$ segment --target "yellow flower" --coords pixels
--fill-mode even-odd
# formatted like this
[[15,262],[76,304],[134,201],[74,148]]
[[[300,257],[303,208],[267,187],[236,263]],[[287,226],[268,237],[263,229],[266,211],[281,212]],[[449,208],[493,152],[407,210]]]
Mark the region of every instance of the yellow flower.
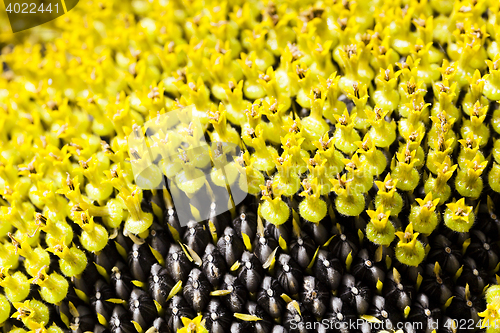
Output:
[[398,242],[398,246],[410,247],[414,246],[417,240],[417,238],[419,234],[418,232],[414,233],[413,231],[413,227],[412,223],[409,223],[405,230],[405,232],[400,231],[396,232],[396,236],[401,240]]
[[452,215],[453,220],[458,220],[456,221],[462,220],[466,223],[469,219],[469,215],[472,211],[474,207],[465,205],[465,200],[466,199],[462,198],[456,202],[447,204],[447,206],[453,213],[453,217]]
[[432,199],[432,193],[428,193],[425,197],[424,199],[417,198],[415,199],[420,206],[426,209],[430,212],[433,212],[435,209],[440,200],[441,199]]
[[377,230],[381,230],[385,229],[386,226],[391,213],[390,211],[383,211],[384,207],[383,206],[379,206],[376,211],[372,210],[368,210],[366,211],[370,218],[370,222],[373,222]]
[[491,303],[487,304],[486,310],[478,314],[482,319],[482,323],[484,323],[481,328],[486,327],[487,323],[492,323],[493,325],[500,320],[500,300],[496,299],[498,300],[495,300]]
[[192,320],[186,317],[182,317],[181,319],[184,326],[184,327],[177,330],[177,333],[208,333],[208,330],[204,327],[205,323],[205,320],[202,321],[202,315],[198,316]]
[[396,191],[397,179],[393,180],[390,173],[388,173],[385,178],[384,181],[374,181],[377,186],[378,190],[378,194],[389,194],[392,198],[392,196],[395,192]]
[[26,300],[24,303],[20,302],[17,302],[13,303],[13,304],[17,311],[11,316],[11,318],[15,318],[18,320],[28,320],[34,316],[35,312],[31,310],[30,304],[30,300]]

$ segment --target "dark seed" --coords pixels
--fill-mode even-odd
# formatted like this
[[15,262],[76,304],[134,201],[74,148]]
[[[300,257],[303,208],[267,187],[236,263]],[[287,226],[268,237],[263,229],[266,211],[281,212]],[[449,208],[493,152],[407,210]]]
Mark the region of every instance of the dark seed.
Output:
[[409,283],[404,277],[397,279],[394,274],[394,271],[390,271],[387,275],[387,277],[384,284],[383,293],[387,302],[394,306],[402,312],[407,306],[411,306],[413,296],[415,291],[413,285]]
[[254,254],[246,251],[242,254],[241,258],[240,269],[239,267],[238,277],[241,283],[243,283],[245,287],[248,291],[252,293],[257,292],[263,278],[264,272],[263,268],[261,263]]
[[227,308],[234,313],[234,312],[238,313],[242,311],[244,305],[247,297],[247,292],[245,287],[243,286],[238,278],[234,276],[229,274],[225,274],[222,281],[221,289],[230,291],[230,294],[223,296],[222,299]]
[[154,223],[150,228],[149,236],[147,240],[151,247],[160,253],[163,258],[167,255],[170,244],[168,240],[169,233],[158,223]]
[[245,233],[249,237],[251,242],[253,242],[256,234],[257,228],[257,216],[253,212],[240,210],[240,214],[233,220],[233,227],[235,231],[238,235]]
[[287,331],[284,326],[279,325],[275,325],[272,330],[271,333],[287,333]]
[[353,275],[347,274],[343,278],[340,289],[340,297],[343,301],[356,310],[359,315],[365,314],[368,310],[371,298],[371,292],[370,288],[365,285],[360,281],[357,281]]
[[304,269],[308,267],[313,257],[316,250],[316,246],[311,238],[304,233],[302,233],[300,237],[291,241],[290,248],[290,254],[295,261]]
[[217,235],[217,237],[221,238],[225,229],[225,228],[229,226],[231,219],[231,215],[229,211],[225,210],[225,211],[221,213],[218,211],[222,209],[223,208],[218,208],[216,204],[217,203],[212,203],[211,208],[208,215],[206,219],[207,221],[206,227],[210,227],[208,221],[212,222],[212,223],[215,228]]
[[397,324],[402,321],[402,317],[400,314],[401,312],[396,308],[387,303],[386,299],[383,296],[375,295],[372,300],[372,304],[368,312],[368,314],[373,316],[380,320],[383,324],[385,328],[390,329],[397,329]]
[[466,288],[462,286],[457,286],[455,289],[454,297],[450,305],[447,309],[447,313],[453,318],[458,318],[473,322],[478,323],[480,318],[479,313],[483,311],[486,307],[486,305],[480,293],[476,294],[470,292],[466,293]]
[[309,222],[304,220],[302,223],[302,231],[308,234],[310,238],[314,241],[317,246],[321,246],[327,242],[329,233],[326,229],[325,226],[331,225],[331,218],[327,215],[323,220],[318,223]]
[[353,262],[352,269],[351,268],[352,273],[357,279],[362,281],[366,284],[373,289],[377,287],[377,282],[379,281],[383,283],[385,278],[384,268],[382,264],[375,262],[374,258],[370,256],[367,249],[361,249],[356,257]]
[[169,208],[164,216],[164,222],[165,230],[169,232],[170,238],[173,242],[174,238],[174,237],[171,232],[169,226],[173,228],[178,234],[182,236],[186,231],[187,227],[181,227],[177,213],[174,209],[170,208]]
[[225,307],[222,305],[220,301],[216,299],[212,299],[207,306],[206,312],[203,315],[203,320],[205,320],[205,327],[209,332],[216,333],[225,333],[229,328],[231,323],[232,317]]
[[254,240],[253,245],[253,251],[256,256],[262,264],[264,264],[273,251],[279,246],[277,241],[273,238],[269,236],[265,235],[257,235]]
[[314,318],[299,304],[300,314],[290,301],[287,305],[286,310],[283,317],[283,325],[289,333],[305,333],[310,331],[306,328],[314,322]]
[[251,324],[248,322],[233,322],[231,323],[230,332],[233,333],[241,333],[252,332],[251,328]]
[[134,244],[130,253],[129,252],[128,260],[130,272],[133,278],[140,281],[145,282],[149,275],[151,267],[155,262],[157,262],[147,243],[140,244]]
[[211,243],[209,243],[205,249],[205,253],[202,258],[202,270],[206,277],[213,287],[217,289],[219,287],[223,277],[227,270],[226,263],[224,257],[220,253],[216,246]]
[[103,250],[98,253],[100,254],[94,254],[94,262],[98,265],[102,266],[108,273],[111,271],[112,267],[114,267],[117,261],[122,259],[122,258],[117,251],[114,242],[111,240],[109,240],[108,243]]
[[[82,291],[85,294],[90,296],[93,292],[93,283],[88,283],[91,281],[97,281],[103,277],[98,273],[96,266],[92,264],[93,265],[87,265],[81,277],[72,277],[71,280],[74,285],[75,289]],[[91,258],[88,258],[88,261],[91,262]]]
[[437,261],[440,265],[443,270],[450,274],[455,274],[461,265],[461,261],[462,255],[461,250],[443,235],[436,235],[431,243],[431,250],[429,253],[428,258],[429,262],[433,263]]
[[245,307],[245,312],[250,315],[255,316],[261,318],[261,320],[248,322],[253,326],[253,332],[258,333],[265,333],[270,332],[271,328],[272,328],[272,324],[271,320],[267,314],[254,302],[248,301]]
[[241,256],[245,248],[243,243],[241,239],[237,237],[235,232],[232,228],[228,227],[224,230],[224,235],[218,240],[217,245],[220,254],[224,257],[226,262],[229,267],[233,265]]
[[129,301],[129,310],[132,315],[132,320],[136,321],[141,327],[150,327],[152,323],[157,316],[157,310],[153,300],[146,292],[141,289],[135,288],[132,292]]
[[117,298],[121,299],[126,300],[130,297],[130,294],[133,288],[132,279],[128,272],[128,267],[121,262],[117,262],[116,266],[111,269],[111,275],[110,277],[111,285],[113,288]]
[[202,254],[206,246],[211,240],[212,238],[209,231],[208,231],[203,224],[193,221],[188,223],[187,229],[185,233],[183,238],[183,242],[196,252],[198,254]]
[[336,290],[340,284],[342,277],[343,270],[341,264],[339,260],[335,258],[328,252],[324,250],[319,250],[316,260],[314,264],[313,269],[314,274],[318,280],[325,284],[326,287],[331,290]]
[[303,290],[301,294],[301,299],[306,309],[313,315],[318,318],[322,317],[327,310],[327,304],[330,296],[328,291],[323,284],[313,276],[305,276],[303,283]]
[[105,333],[110,331],[105,327],[99,324],[96,324],[94,327],[93,332],[96,333]]
[[[116,243],[120,245],[118,246],[121,246],[125,252],[125,253],[129,253],[131,250],[134,243],[130,237],[124,235],[123,233],[123,229],[120,229],[117,234],[116,238],[113,240],[116,242],[115,245],[117,247]],[[126,260],[126,258],[121,258],[124,260]]]
[[116,305],[114,308],[110,321],[109,321],[111,332],[116,333],[134,333],[137,331],[131,321],[132,319],[127,310],[121,305]]
[[155,319],[153,323],[153,327],[154,327],[157,333],[170,333],[171,331],[167,324],[167,323],[163,318],[159,317]]
[[268,221],[264,221],[264,228],[266,236],[271,236],[274,240],[279,241],[280,237],[284,239],[287,243],[291,240],[289,235],[290,233],[287,228],[287,224],[282,224],[278,226],[277,226],[273,224]]
[[73,332],[81,332],[92,331],[97,323],[96,317],[92,311],[87,306],[81,305],[77,307],[78,317],[72,317],[70,324],[72,328]]
[[152,298],[158,302],[161,306],[165,305],[168,295],[175,284],[171,278],[168,274],[168,270],[157,263],[152,266],[148,282],[149,282],[149,292]]
[[170,275],[175,282],[180,280],[185,282],[188,277],[189,273],[193,265],[189,260],[180,246],[176,244],[172,244],[170,248],[169,247],[169,252],[166,258],[166,267]]
[[[412,304],[410,313],[408,317],[408,322],[421,323],[423,328],[437,327],[441,318],[441,310],[437,307],[432,307],[430,302],[428,296],[423,294],[419,294],[416,298],[414,303]],[[408,325],[408,329],[411,329],[412,325]],[[416,324],[412,326],[417,327]]]
[[356,245],[357,237],[349,233],[338,233],[332,240],[329,245],[329,249],[332,253],[334,257],[339,259],[344,264],[349,254],[354,258],[357,254],[358,250],[358,246]]
[[286,305],[281,296],[285,292],[277,280],[269,276],[267,276],[263,279],[261,287],[257,295],[257,302],[260,307],[265,311],[273,318],[277,318],[281,317]]
[[351,308],[348,304],[344,302],[338,297],[332,296],[330,300],[330,311],[325,316],[328,322],[329,327],[339,327],[339,332],[346,333],[350,332],[350,327],[357,327],[356,322],[358,317],[355,309]]
[[478,294],[482,293],[484,288],[488,284],[486,280],[488,275],[486,271],[481,267],[477,265],[474,259],[469,257],[465,257],[462,262],[463,262],[463,269],[462,273],[458,279],[457,282],[458,285],[464,286],[468,284],[472,293]]
[[444,273],[437,274],[434,272],[435,268],[435,264],[427,264],[425,274],[421,287],[421,291],[427,295],[432,295],[431,302],[436,306],[440,306],[445,304],[446,302],[453,294],[451,290],[451,278]]
[[184,326],[181,319],[182,317],[193,318],[195,317],[195,313],[193,310],[183,297],[181,295],[172,297],[167,303],[167,307],[165,309],[165,319],[171,331],[176,332]]
[[208,281],[200,270],[196,268],[193,268],[190,273],[186,283],[183,289],[183,295],[186,300],[196,312],[202,312],[209,300],[211,287]]
[[105,301],[115,297],[113,290],[109,285],[102,280],[98,280],[95,284],[95,291],[93,295],[90,300],[92,306],[95,312],[100,314],[109,321],[114,307],[112,303]]
[[499,255],[500,251],[499,246],[483,233],[477,230],[473,230],[470,234],[471,236],[471,242],[467,249],[466,254],[474,259],[478,265],[488,270],[493,270],[496,266],[500,260]]
[[280,283],[285,291],[289,295],[298,295],[300,291],[302,284],[303,278],[302,274],[302,270],[298,264],[287,254],[281,254],[275,264],[276,275],[277,279]]

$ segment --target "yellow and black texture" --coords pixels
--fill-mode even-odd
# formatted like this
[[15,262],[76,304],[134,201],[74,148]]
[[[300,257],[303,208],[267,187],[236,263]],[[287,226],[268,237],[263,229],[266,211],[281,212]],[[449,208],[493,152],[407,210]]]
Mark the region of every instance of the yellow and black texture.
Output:
[[[5,332],[297,332],[333,332],[344,323],[356,322],[354,331],[377,332],[369,324],[380,320],[388,331],[404,323],[437,324],[436,332],[456,332],[451,319],[464,320],[467,328],[499,333],[500,304],[497,287],[500,264],[500,105],[500,3],[494,0],[240,1],[129,1],[97,0],[80,2],[70,13],[44,26],[44,34],[33,30],[0,40],[0,324]],[[207,160],[197,159],[176,138],[158,137],[159,141],[180,153],[158,163],[160,175],[178,186],[146,191],[134,182],[127,137],[148,121],[193,106],[208,142],[227,142],[242,148],[225,183]],[[189,198],[214,193],[228,181],[249,194],[236,208],[219,215],[201,211],[202,221],[180,226],[171,191]],[[178,183],[181,166],[202,177],[198,187]],[[193,132],[191,124],[184,124],[183,136]],[[225,161],[226,151],[219,150],[215,157]],[[416,331],[407,325],[403,332]]]

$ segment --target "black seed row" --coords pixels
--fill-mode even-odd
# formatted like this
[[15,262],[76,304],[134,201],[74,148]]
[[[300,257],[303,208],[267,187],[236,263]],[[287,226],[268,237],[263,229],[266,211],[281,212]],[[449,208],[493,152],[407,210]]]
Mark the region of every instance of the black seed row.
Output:
[[[80,295],[72,290],[61,304],[54,307],[51,319],[58,324],[62,314],[68,316],[73,332],[95,331],[136,332],[135,321],[144,331],[153,326],[160,332],[174,332],[183,327],[182,317],[193,318],[202,313],[206,328],[211,332],[298,332],[316,331],[334,332],[345,323],[350,328],[356,322],[357,331],[370,332],[370,325],[359,326],[357,320],[365,314],[383,321],[386,328],[396,328],[399,322],[421,323],[428,328],[434,322],[440,323],[439,332],[448,332],[444,324],[449,318],[479,321],[478,313],[486,309],[482,294],[485,287],[496,282],[494,277],[498,262],[499,221],[485,212],[479,214],[479,221],[469,234],[456,234],[442,227],[425,240],[431,247],[426,259],[419,267],[407,267],[397,262],[388,247],[382,251],[358,235],[355,221],[339,218],[335,226],[332,221],[315,227],[304,222],[298,236],[289,222],[278,227],[263,222],[263,230],[259,230],[254,201],[250,198],[239,207],[233,220],[230,213],[217,217],[216,232],[218,240],[210,233],[208,221],[180,227],[173,212],[167,213],[164,223],[154,223],[148,238],[136,243],[119,233],[100,254],[94,255],[82,277],[72,281]],[[201,259],[201,266],[190,260],[182,246],[191,248]],[[238,320],[234,313],[253,315],[261,319],[257,321]],[[251,252],[245,246],[241,233],[248,235],[252,244]],[[176,243],[168,222],[183,238]],[[275,248],[275,263],[269,267],[265,265]],[[172,296],[172,290],[180,280],[183,289]],[[280,247],[280,237],[287,243],[286,250]],[[122,257],[118,248],[126,250],[127,258]],[[219,295],[210,295],[216,290],[225,291]],[[70,309],[70,301],[77,311],[77,315]],[[405,327],[404,332],[412,332],[411,327]],[[319,322],[329,324],[320,327]]]

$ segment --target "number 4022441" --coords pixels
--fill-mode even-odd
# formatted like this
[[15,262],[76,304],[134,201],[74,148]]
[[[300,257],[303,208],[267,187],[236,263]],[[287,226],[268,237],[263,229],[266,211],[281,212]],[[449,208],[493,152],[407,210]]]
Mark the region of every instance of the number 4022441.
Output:
[[57,13],[59,12],[58,3],[54,4],[54,10],[51,3],[47,4],[48,5],[44,7],[43,3],[38,6],[38,8],[37,9],[37,4],[33,3],[13,3],[15,4],[10,3],[9,4],[5,10],[9,13],[14,13],[19,14],[17,13],[32,14],[37,14],[46,12],[50,13],[54,12]]

